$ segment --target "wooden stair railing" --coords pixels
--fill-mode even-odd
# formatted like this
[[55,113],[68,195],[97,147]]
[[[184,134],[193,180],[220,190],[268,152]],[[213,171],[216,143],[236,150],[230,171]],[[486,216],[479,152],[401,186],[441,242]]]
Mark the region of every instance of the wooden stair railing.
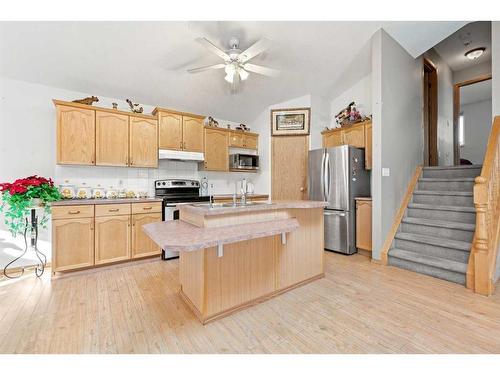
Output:
[[476,177],[474,187],[474,203],[476,210],[476,226],[467,272],[467,287],[477,293],[484,295],[491,295],[494,290],[494,281],[500,234],[500,116],[496,116],[489,137],[483,165],[480,176]]

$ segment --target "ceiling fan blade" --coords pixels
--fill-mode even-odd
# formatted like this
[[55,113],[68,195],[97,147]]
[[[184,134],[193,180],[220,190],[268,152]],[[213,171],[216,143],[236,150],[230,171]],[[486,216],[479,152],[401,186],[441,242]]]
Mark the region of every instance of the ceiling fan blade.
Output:
[[218,64],[207,66],[196,68],[186,70],[190,73],[197,73],[209,70],[221,69],[225,68],[226,65],[222,63],[220,64]]
[[207,39],[203,37],[201,37],[196,39],[196,41],[212,52],[226,61],[229,61],[230,59],[229,55],[224,51],[220,48],[215,45]]
[[265,38],[262,38],[240,54],[238,58],[240,62],[240,63],[244,63],[248,61],[264,51],[269,48],[271,44],[271,40],[267,38],[263,37]]
[[248,71],[267,76],[275,76],[279,75],[280,72],[278,70],[266,67],[259,65],[248,63],[244,65],[244,69]]

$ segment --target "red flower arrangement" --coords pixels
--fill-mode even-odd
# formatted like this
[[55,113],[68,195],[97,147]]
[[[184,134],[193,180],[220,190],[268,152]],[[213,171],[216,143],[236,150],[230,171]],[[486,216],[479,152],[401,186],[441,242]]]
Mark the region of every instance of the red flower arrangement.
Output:
[[[26,225],[26,217],[35,201],[38,200],[40,204],[45,206],[45,213],[49,214],[49,208],[45,203],[61,199],[60,193],[50,178],[45,178],[34,175],[24,178],[15,180],[13,183],[0,183],[0,193],[2,197],[2,201],[0,205],[0,212],[5,212],[5,222],[9,227],[13,234],[18,233],[23,231]],[[46,214],[39,223],[42,225],[49,219]]]

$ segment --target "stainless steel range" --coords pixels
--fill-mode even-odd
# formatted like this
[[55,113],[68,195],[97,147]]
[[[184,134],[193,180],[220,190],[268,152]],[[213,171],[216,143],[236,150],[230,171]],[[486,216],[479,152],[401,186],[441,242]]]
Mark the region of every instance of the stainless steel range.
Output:
[[[179,210],[178,205],[184,203],[207,202],[210,200],[210,196],[200,196],[200,183],[196,180],[173,179],[155,180],[155,197],[163,199],[163,221],[178,220],[179,218]],[[162,249],[162,259],[166,260],[176,258],[178,257],[178,252],[170,251],[167,249]]]

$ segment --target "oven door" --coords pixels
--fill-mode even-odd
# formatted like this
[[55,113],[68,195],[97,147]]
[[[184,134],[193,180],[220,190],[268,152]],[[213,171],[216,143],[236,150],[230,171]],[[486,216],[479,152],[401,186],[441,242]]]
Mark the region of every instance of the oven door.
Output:
[[[163,221],[166,221],[179,220],[179,209],[176,204],[164,204],[163,219]],[[165,260],[174,259],[179,257],[179,253],[175,251],[171,251],[167,249],[162,249],[162,259]]]

